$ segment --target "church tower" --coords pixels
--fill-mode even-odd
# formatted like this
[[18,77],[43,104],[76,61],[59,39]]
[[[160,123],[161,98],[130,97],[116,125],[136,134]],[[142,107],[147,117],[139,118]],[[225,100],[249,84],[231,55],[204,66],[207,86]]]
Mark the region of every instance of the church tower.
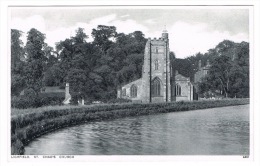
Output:
[[168,31],[164,30],[161,38],[157,39],[156,38],[152,39],[149,38],[146,44],[145,49],[144,62],[143,66],[142,81],[142,102],[166,102],[171,101],[171,96],[170,73],[170,69],[169,46]]

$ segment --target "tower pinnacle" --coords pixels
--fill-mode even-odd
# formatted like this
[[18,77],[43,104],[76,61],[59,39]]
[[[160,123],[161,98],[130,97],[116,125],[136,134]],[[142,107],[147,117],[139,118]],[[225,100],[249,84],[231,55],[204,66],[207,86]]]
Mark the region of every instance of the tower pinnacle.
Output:
[[162,32],[162,38],[167,39],[168,39],[168,33],[166,29],[166,25],[164,25],[164,30]]
[[167,33],[166,26],[165,24],[164,27],[163,33]]

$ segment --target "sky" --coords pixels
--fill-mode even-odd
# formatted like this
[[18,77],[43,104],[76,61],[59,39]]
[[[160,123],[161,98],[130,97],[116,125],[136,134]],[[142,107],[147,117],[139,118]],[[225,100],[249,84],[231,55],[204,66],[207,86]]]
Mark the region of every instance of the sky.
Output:
[[10,28],[24,31],[22,39],[25,45],[27,32],[33,27],[45,34],[46,38],[45,42],[55,48],[55,43],[74,35],[76,29],[80,27],[85,29],[85,32],[89,37],[88,41],[92,41],[91,33],[93,28],[95,28],[99,25],[115,26],[118,33],[122,32],[127,34],[136,31],[142,31],[146,37],[159,38],[165,27],[169,34],[169,41],[170,51],[174,52],[177,58],[184,58],[188,56],[194,55],[199,52],[204,53],[213,48],[220,42],[224,40],[231,40],[235,42],[249,41],[249,10],[244,8],[231,8],[227,7],[215,8],[201,8],[195,7],[191,8],[157,7],[150,8],[144,7],[126,7],[122,8],[118,7],[79,7],[10,7],[10,13],[11,19],[10,24]]

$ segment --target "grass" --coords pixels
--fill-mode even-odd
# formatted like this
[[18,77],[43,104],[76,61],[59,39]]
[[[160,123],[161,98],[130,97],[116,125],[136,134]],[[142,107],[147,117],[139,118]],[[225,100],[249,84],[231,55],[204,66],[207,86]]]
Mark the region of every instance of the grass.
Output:
[[135,104],[131,103],[121,104],[105,104],[99,105],[77,106],[52,106],[30,109],[12,109],[11,126],[11,151],[12,155],[19,155],[24,154],[24,146],[37,137],[51,131],[61,128],[77,124],[84,123],[97,120],[101,120],[121,118],[125,117],[134,116],[154,114],[172,112],[193,110],[227,106],[247,104],[249,103],[249,99],[229,99],[227,100],[196,101],[190,102],[179,102],[163,103]]

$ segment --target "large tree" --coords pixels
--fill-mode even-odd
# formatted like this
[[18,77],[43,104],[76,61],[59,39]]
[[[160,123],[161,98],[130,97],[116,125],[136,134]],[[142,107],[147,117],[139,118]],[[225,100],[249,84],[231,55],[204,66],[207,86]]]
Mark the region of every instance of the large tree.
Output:
[[11,95],[19,95],[19,94],[25,86],[24,73],[24,63],[25,65],[24,58],[24,52],[23,43],[20,38],[22,34],[22,32],[18,30],[14,29],[12,29],[11,32]]
[[228,97],[230,90],[231,86],[232,70],[233,62],[232,62],[230,57],[224,55],[222,56],[216,57],[212,63],[210,68],[209,73],[203,80],[200,84],[200,92],[203,93],[210,90],[211,92],[215,92],[219,90],[219,91],[224,92],[226,98],[227,97]]
[[209,92],[209,91],[213,93],[218,93],[227,97],[249,97],[249,44],[245,42],[239,43],[234,43],[230,41],[224,41],[216,46],[216,51],[212,50],[210,51],[217,54],[211,62],[211,66],[208,75],[200,82],[199,86],[199,90],[201,94]]
[[[74,101],[76,101],[80,98],[95,99],[105,100],[109,98],[116,98],[116,91],[117,87],[141,77],[142,71],[143,56],[145,44],[147,40],[142,32],[138,31],[128,34],[120,33],[118,34],[115,27],[100,25],[95,29],[94,28],[91,34],[94,40],[93,42],[87,42],[88,36],[85,34],[84,29],[80,28],[76,30],[76,35],[57,43],[55,52],[47,47],[44,47],[44,52],[47,58],[47,66],[44,78],[45,85],[64,85],[65,82],[69,82],[72,96]],[[51,57],[57,52],[57,56]]]
[[102,77],[100,75],[96,70],[98,67],[98,61],[101,57],[101,51],[99,47],[94,44],[86,42],[88,36],[85,34],[84,29],[80,28],[76,30],[76,35],[70,38],[65,40],[58,43],[57,47],[59,54],[59,62],[53,66],[55,70],[52,74],[57,75],[56,73],[59,73],[60,77],[57,77],[60,83],[65,82],[70,83],[70,91],[72,98],[74,102],[80,99],[80,98],[91,99],[100,91],[101,87],[105,84],[104,80],[101,81]]
[[21,39],[20,38],[22,34],[22,32],[18,30],[14,29],[11,29],[11,67],[14,68],[15,68],[17,63],[21,62],[22,59],[24,59],[24,54],[23,43]]
[[45,37],[45,35],[33,27],[28,33],[26,47],[25,45],[26,57],[26,63],[27,61],[25,68],[25,80],[27,89],[30,89],[30,91],[33,91],[37,96],[40,91],[43,85],[42,82],[43,78],[44,64],[46,60],[45,54],[43,50],[43,49],[46,44],[44,43]]
[[93,29],[91,34],[94,39],[93,44],[100,47],[103,53],[106,54],[107,51],[113,43],[113,41],[115,38],[117,34],[116,29],[117,28],[113,26],[99,25],[98,25],[97,29]]

